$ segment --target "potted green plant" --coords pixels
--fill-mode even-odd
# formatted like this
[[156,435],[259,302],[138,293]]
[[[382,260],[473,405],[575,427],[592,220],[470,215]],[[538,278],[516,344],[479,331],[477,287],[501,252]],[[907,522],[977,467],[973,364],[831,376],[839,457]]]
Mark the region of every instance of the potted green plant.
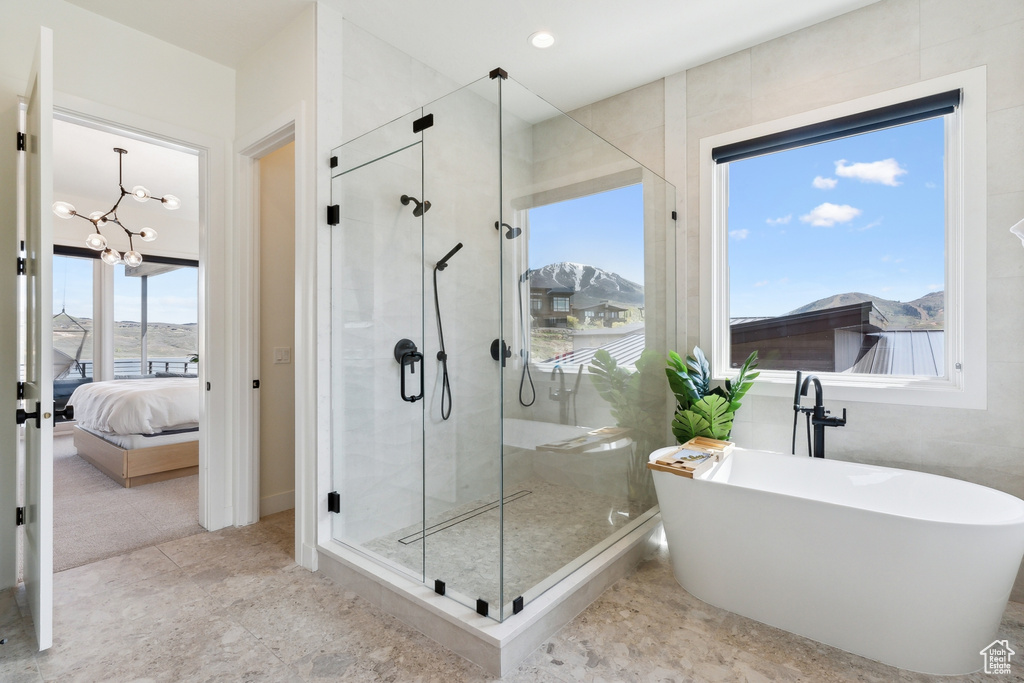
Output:
[[589,368],[591,380],[599,395],[610,404],[610,411],[618,427],[629,429],[633,443],[632,456],[627,465],[627,481],[630,500],[644,505],[654,500],[653,481],[646,466],[647,458],[652,451],[664,445],[664,430],[665,400],[664,385],[660,379],[661,355],[650,349],[643,351],[636,364],[636,371],[632,372],[618,365],[616,360],[604,349],[597,351]]
[[679,443],[684,443],[694,437],[701,436],[728,441],[730,436],[736,411],[741,407],[740,399],[748,392],[759,372],[753,371],[757,364],[757,351],[752,352],[743,364],[734,380],[726,380],[724,387],[711,387],[711,374],[710,365],[701,349],[695,346],[692,353],[684,359],[676,352],[670,352],[666,372],[670,387],[676,398],[677,408],[671,426],[674,435]]

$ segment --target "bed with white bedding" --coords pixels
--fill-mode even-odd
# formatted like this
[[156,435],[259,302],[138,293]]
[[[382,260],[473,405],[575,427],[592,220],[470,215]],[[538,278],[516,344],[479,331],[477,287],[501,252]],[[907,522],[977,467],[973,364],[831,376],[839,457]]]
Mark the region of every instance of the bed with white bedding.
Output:
[[123,486],[129,487],[198,473],[198,455],[200,386],[197,378],[145,378],[134,380],[117,380],[85,384],[75,390],[68,402],[74,406],[75,428],[74,441],[78,454]]

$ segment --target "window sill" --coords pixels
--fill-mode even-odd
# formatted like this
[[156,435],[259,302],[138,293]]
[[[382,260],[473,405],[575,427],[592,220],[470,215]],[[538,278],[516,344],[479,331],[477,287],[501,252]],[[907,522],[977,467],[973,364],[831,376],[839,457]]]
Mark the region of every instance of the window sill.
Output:
[[[983,410],[987,408],[987,398],[983,386],[976,387],[972,390],[946,378],[893,376],[846,375],[835,373],[813,373],[819,378],[829,400],[942,408],[973,409]],[[756,396],[777,396],[792,399],[795,387],[795,372],[765,370],[760,373],[749,393]],[[735,372],[727,372],[716,379],[735,378]]]

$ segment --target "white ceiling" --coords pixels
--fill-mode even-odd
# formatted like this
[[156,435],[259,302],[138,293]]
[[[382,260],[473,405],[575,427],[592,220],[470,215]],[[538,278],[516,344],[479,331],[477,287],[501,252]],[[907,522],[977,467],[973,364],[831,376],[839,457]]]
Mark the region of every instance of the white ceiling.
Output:
[[[503,0],[322,0],[352,22],[459,83],[470,83],[500,65],[511,77],[564,110],[570,110],[878,1],[872,0]],[[311,4],[310,0],[176,0],[168,2],[129,0],[68,0],[74,4],[236,69],[244,59]],[[543,51],[528,45],[528,36],[539,30],[548,30],[557,38],[554,46]]]
[[70,199],[78,211],[86,215],[94,211],[108,211],[120,196],[118,154],[112,150],[119,147],[128,151],[122,158],[124,187],[130,192],[135,185],[145,186],[154,196],[173,195],[181,199],[181,207],[171,213],[158,201],[140,202],[126,196],[119,209],[119,215],[134,231],[151,222],[156,217],[168,213],[178,220],[193,223],[198,223],[198,156],[185,152],[61,120],[54,119],[54,200]]

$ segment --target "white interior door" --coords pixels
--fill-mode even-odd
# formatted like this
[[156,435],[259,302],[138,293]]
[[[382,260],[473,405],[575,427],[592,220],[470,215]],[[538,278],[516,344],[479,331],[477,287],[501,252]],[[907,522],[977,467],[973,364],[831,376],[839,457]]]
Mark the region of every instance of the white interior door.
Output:
[[52,373],[52,186],[53,69],[52,31],[42,26],[36,54],[26,93],[25,166],[26,321],[24,411],[30,415],[24,425],[26,490],[25,495],[24,577],[39,650],[45,650],[52,645],[53,589],[53,532]]

